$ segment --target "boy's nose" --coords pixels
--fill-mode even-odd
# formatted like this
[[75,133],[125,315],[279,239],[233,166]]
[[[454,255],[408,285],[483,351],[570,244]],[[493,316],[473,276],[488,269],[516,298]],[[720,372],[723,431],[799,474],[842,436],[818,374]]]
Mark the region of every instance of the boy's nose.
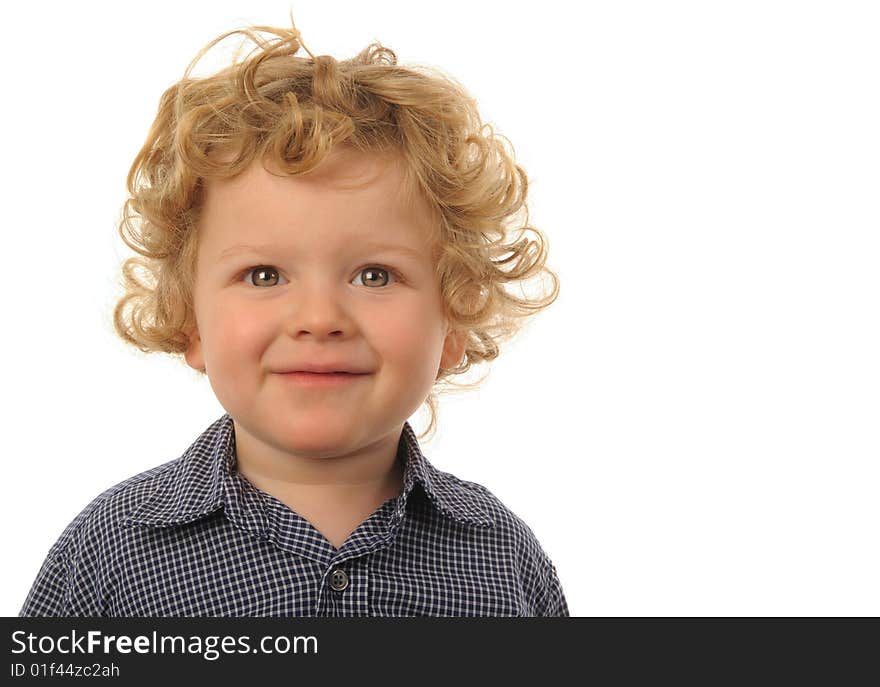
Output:
[[344,304],[340,302],[339,296],[328,286],[320,284],[296,289],[286,301],[285,306],[286,327],[292,336],[311,335],[315,337],[336,337],[343,336],[352,329],[353,321]]

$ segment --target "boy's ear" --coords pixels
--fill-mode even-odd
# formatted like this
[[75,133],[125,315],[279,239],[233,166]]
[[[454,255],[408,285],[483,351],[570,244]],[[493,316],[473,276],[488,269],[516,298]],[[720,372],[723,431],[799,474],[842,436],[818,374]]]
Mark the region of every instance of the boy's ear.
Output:
[[460,331],[450,330],[445,339],[441,358],[440,367],[444,369],[448,369],[456,367],[461,361],[466,347],[467,331]]
[[185,359],[188,365],[193,368],[201,371],[205,371],[205,366],[200,337],[196,327],[188,333],[189,343],[185,353]]

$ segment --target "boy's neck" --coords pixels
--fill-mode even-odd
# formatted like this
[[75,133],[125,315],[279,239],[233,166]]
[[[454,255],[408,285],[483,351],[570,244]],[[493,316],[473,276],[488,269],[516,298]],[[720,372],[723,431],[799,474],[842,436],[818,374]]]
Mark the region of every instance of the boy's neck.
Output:
[[335,457],[305,458],[292,455],[259,440],[234,422],[238,471],[256,487],[274,496],[302,514],[303,510],[321,508],[322,503],[334,508],[350,506],[359,511],[375,503],[374,507],[399,493],[403,483],[403,465],[396,459],[401,429],[351,454]]

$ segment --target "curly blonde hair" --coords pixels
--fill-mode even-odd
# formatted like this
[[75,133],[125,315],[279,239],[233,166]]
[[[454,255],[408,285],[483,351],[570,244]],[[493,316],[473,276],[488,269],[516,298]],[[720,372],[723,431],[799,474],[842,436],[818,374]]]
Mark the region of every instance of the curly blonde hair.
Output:
[[[291,16],[292,29],[256,25],[223,33],[199,51],[181,78],[162,94],[155,120],[127,175],[127,198],[118,228],[122,240],[141,257],[126,258],[120,270],[123,293],[113,311],[113,326],[120,337],[145,353],[164,352],[183,358],[195,323],[194,290],[198,244],[196,227],[203,199],[205,179],[234,177],[257,159],[270,159],[287,175],[305,174],[317,166],[334,147],[342,144],[367,153],[402,153],[408,178],[436,210],[436,263],[447,322],[467,339],[461,364],[440,371],[426,402],[432,418],[421,438],[433,433],[437,423],[437,389],[445,384],[466,390],[482,383],[456,384],[450,378],[498,357],[501,343],[519,331],[527,318],[555,302],[560,287],[557,275],[546,267],[547,239],[528,223],[527,176],[489,124],[482,125],[476,102],[461,85],[441,72],[420,66],[398,66],[395,52],[375,41],[353,58],[339,61],[328,55],[314,56],[304,44]],[[205,78],[189,78],[194,65],[218,42],[240,32],[257,46],[239,63],[241,47],[229,66]],[[550,292],[528,297],[523,289],[525,281],[543,273],[552,281]],[[506,285],[520,286],[520,297],[510,292]],[[295,56],[302,46],[310,58]],[[220,160],[214,153],[234,151]],[[259,33],[275,35],[267,41]],[[523,237],[530,230],[536,240]]]

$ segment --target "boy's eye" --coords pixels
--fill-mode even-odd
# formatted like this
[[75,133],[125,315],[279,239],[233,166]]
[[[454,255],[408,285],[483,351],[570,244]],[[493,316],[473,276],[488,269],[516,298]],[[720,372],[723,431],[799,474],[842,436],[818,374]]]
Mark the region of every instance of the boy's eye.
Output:
[[[247,269],[241,276],[254,275],[254,280],[247,279],[247,282],[252,285],[257,286],[265,285],[265,281],[271,281],[274,274],[276,278],[280,277],[279,272],[274,268],[270,266],[255,266]],[[269,284],[270,286],[275,284]]]
[[[392,276],[394,277],[395,281],[399,281],[399,274],[394,270],[377,265],[363,268],[359,271],[358,276],[365,275],[363,281],[364,285],[373,284],[371,285],[385,286],[389,284]],[[273,278],[277,279],[281,276],[277,269],[271,266],[256,266],[247,269],[241,276],[254,275],[253,279],[247,279],[248,283],[255,286],[273,286],[277,284],[272,283],[266,284],[267,281],[271,282]]]

